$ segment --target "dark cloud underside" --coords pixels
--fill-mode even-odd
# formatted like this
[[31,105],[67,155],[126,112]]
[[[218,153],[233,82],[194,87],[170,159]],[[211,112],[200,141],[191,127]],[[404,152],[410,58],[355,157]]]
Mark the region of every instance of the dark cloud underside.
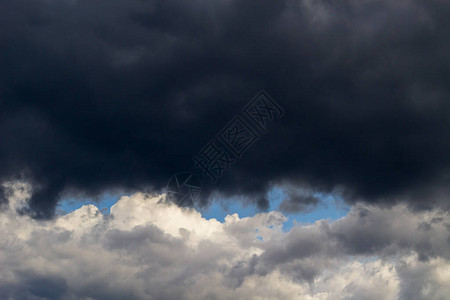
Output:
[[31,1],[0,1],[0,181],[21,177],[30,179],[37,187],[30,204],[42,217],[51,215],[58,199],[65,193],[97,194],[111,188],[137,189],[147,187],[161,188],[175,172],[193,169],[192,157],[261,89],[265,89],[285,110],[284,117],[271,124],[268,134],[255,144],[221,181],[208,189],[217,189],[226,194],[261,195],[271,184],[285,182],[310,186],[314,189],[327,192],[342,190],[347,200],[361,199],[375,203],[405,199],[420,207],[447,203],[450,159],[449,76],[449,6],[443,1],[302,1]]

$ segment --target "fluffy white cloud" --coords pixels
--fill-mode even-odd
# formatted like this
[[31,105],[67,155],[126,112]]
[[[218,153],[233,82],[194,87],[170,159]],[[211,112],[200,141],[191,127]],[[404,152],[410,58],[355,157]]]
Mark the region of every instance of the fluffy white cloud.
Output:
[[0,299],[304,299],[308,300],[365,299],[444,299],[450,292],[449,234],[450,220],[448,213],[441,211],[413,212],[402,206],[387,208],[355,205],[346,217],[331,223],[323,220],[309,225],[297,225],[289,232],[283,232],[281,227],[286,218],[279,212],[273,211],[241,219],[237,214],[227,216],[224,222],[203,219],[199,212],[164,202],[164,195],[148,195],[140,193],[121,198],[111,209],[111,215],[104,215],[93,205],[87,205],[73,212],[50,221],[38,221],[16,213],[16,209],[24,206],[30,194],[26,184],[9,184],[9,206],[5,207],[0,217]]

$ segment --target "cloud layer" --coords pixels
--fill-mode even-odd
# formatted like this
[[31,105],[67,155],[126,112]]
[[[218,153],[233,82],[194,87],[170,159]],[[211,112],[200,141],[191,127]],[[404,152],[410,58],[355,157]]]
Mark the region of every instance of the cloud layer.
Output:
[[227,216],[223,223],[214,219],[206,220],[194,209],[181,208],[164,201],[164,195],[150,195],[139,193],[121,198],[111,209],[111,215],[102,215],[94,205],[88,205],[50,221],[39,221],[16,213],[16,208],[25,205],[30,194],[27,185],[16,183],[8,185],[10,208],[0,215],[0,298],[5,299],[255,299],[305,299],[312,300],[359,299],[444,300],[450,291],[450,215],[442,211],[413,212],[402,204],[390,210],[359,204],[353,207],[347,216],[334,222],[320,220],[312,224],[297,224],[288,232],[283,232],[280,227],[286,219],[280,212],[272,211],[241,219],[237,214]]
[[[322,192],[341,192],[349,202],[359,198],[372,203],[405,200],[419,208],[448,207],[450,131],[448,74],[450,45],[448,41],[449,9],[445,0],[320,1],[298,0],[269,1],[263,0],[192,1],[164,0],[70,1],[18,0],[0,2],[0,151],[0,182],[19,178],[32,181],[35,187],[30,206],[38,216],[52,216],[58,199],[68,194],[96,195],[111,188],[134,190],[163,187],[174,173],[193,169],[192,157],[261,89],[267,90],[285,109],[286,115],[271,126],[268,134],[258,141],[220,182],[207,190],[218,190],[223,193],[252,195],[262,208],[268,206],[263,194],[275,183],[305,185]],[[295,204],[285,208],[299,209]]]

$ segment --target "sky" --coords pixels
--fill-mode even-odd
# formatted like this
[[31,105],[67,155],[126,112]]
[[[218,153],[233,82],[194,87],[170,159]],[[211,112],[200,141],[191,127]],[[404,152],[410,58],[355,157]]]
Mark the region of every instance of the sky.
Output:
[[[328,219],[329,220],[336,220],[345,216],[349,210],[349,206],[345,204],[342,199],[338,199],[329,195],[316,195],[321,199],[320,204],[301,211],[287,213],[287,221],[283,223],[282,230],[289,231],[295,223],[313,223],[318,220]],[[231,198],[226,199],[213,199],[209,205],[205,207],[194,207],[206,220],[215,219],[223,222],[228,215],[236,213],[241,217],[252,217],[261,212],[257,206],[251,203],[247,203]],[[117,203],[121,196],[117,195],[104,195],[98,199],[93,200],[88,198],[80,199],[64,199],[58,204],[57,213],[63,215],[74,211],[85,205],[94,204],[104,214],[110,214],[111,207]],[[275,188],[269,192],[268,199],[271,204],[267,211],[280,210],[280,205],[287,196],[284,190],[279,188]]]
[[417,299],[446,300],[450,284],[450,108],[448,79],[450,75],[450,7],[447,0],[332,0],[94,0],[0,0],[0,241],[0,299],[322,299]]

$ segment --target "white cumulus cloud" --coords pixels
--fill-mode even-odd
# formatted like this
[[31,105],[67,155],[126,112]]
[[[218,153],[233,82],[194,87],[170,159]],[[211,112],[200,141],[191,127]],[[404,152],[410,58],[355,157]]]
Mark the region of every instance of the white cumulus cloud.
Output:
[[346,217],[333,222],[323,220],[307,225],[295,225],[288,233],[281,230],[286,218],[281,212],[273,211],[243,218],[235,214],[227,216],[223,222],[213,219],[207,220],[195,209],[182,208],[166,203],[164,195],[150,195],[139,193],[122,197],[111,209],[110,215],[103,215],[95,205],[86,205],[75,211],[48,221],[38,221],[17,213],[16,209],[23,206],[30,194],[25,184],[12,183],[7,186],[9,190],[9,204],[0,214],[0,299],[299,299],[312,300],[359,299],[412,299],[443,300],[450,292],[449,232],[450,220],[448,213],[441,211],[414,212],[401,205],[389,208],[361,205],[355,205]]

